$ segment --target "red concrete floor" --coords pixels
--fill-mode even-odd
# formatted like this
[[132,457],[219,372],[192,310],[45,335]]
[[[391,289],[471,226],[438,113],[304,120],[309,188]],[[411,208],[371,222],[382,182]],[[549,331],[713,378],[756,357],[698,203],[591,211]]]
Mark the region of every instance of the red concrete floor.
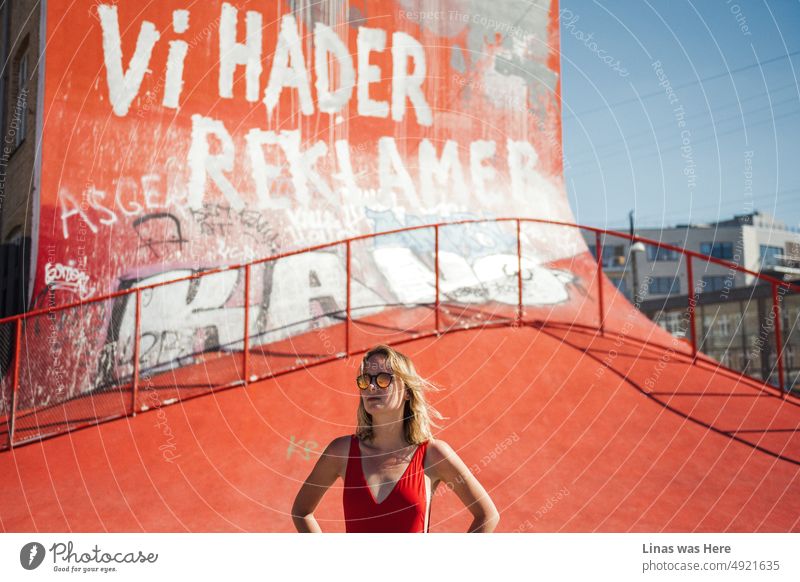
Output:
[[[422,373],[444,388],[430,399],[447,418],[437,436],[450,443],[489,491],[502,516],[498,531],[688,531],[783,532],[800,530],[800,408],[796,400],[777,398],[775,391],[716,367],[709,359],[693,364],[685,353],[614,336],[601,337],[575,327],[472,329],[404,343],[398,347],[413,358]],[[357,356],[297,371],[243,388],[233,388],[0,453],[0,527],[7,532],[42,531],[294,531],[289,512],[296,491],[330,438],[353,432],[357,395],[353,380]],[[464,532],[471,518],[452,492],[441,487],[433,497],[431,532]],[[343,532],[340,480],[327,494],[316,514],[324,531]]]

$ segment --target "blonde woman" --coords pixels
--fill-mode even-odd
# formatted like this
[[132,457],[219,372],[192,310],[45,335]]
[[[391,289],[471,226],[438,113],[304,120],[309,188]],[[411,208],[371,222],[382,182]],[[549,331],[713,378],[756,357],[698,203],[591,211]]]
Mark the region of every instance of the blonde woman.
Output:
[[425,400],[424,391],[433,386],[420,377],[410,359],[388,345],[378,345],[364,355],[356,381],[360,394],[355,434],[336,438],[328,445],[298,493],[292,508],[293,521],[298,532],[321,532],[313,513],[326,491],[340,477],[344,482],[343,504],[347,532],[428,532],[433,494],[440,482],[450,486],[474,517],[468,532],[492,532],[499,521],[499,514],[487,493],[465,464],[447,443],[432,438],[432,417],[443,418]]

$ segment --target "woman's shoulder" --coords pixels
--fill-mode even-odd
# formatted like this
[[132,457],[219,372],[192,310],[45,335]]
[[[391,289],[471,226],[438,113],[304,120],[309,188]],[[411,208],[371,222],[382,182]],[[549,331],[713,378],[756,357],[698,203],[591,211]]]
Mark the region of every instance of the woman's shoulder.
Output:
[[352,433],[347,435],[343,435],[332,439],[325,449],[325,454],[335,459],[342,460],[346,463],[348,456],[349,458],[351,443],[353,437]]
[[333,463],[336,468],[336,472],[344,478],[344,474],[346,469],[350,448],[350,442],[353,435],[344,435],[332,439],[325,449],[323,455],[329,463]]
[[440,439],[432,439],[428,440],[428,450],[425,463],[430,469],[431,474],[434,480],[439,480],[447,482],[451,482],[455,479],[465,479],[465,475],[469,473],[469,470],[464,462],[450,444]]
[[440,439],[431,438],[426,442],[427,446],[424,463],[426,468],[426,472],[434,482],[445,481],[450,473],[449,467],[452,462],[452,455],[455,454],[451,446],[446,442]]
[[451,446],[444,440],[431,438],[427,442],[427,455],[433,464],[436,464],[447,461],[447,459],[456,453]]
[[342,455],[347,456],[349,451],[351,440],[353,435],[350,434],[344,435],[332,439],[325,449],[327,453],[336,456],[340,456]]
[[442,453],[449,453],[453,452],[452,447],[445,441],[441,439],[430,438],[426,441],[427,443],[428,450],[433,450]]

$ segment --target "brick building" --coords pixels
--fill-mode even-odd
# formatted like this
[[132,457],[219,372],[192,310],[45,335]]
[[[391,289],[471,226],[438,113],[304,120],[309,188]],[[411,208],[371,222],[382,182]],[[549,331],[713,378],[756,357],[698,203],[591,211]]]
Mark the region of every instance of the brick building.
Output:
[[38,196],[36,179],[37,147],[37,129],[41,121],[37,115],[40,105],[40,85],[39,72],[41,63],[40,30],[40,3],[33,0],[8,0],[0,5],[0,28],[2,32],[0,45],[2,68],[0,76],[0,134],[2,138],[0,145],[0,317],[17,313],[24,309],[30,276],[31,241],[35,239],[33,215],[36,211]]

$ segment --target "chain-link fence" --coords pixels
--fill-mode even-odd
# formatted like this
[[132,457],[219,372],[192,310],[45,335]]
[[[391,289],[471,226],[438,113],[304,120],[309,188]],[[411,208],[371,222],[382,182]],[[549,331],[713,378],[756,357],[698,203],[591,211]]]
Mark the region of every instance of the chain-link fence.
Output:
[[[118,370],[110,370],[106,358],[110,350],[116,349],[109,333],[113,319],[115,304],[121,299],[117,298],[105,299],[77,306],[52,310],[27,317],[22,322],[19,352],[19,383],[16,402],[14,444],[36,439],[63,432],[85,425],[127,415],[132,408],[130,382],[121,382]],[[123,366],[131,357],[118,352],[117,357]]]
[[11,426],[13,399],[15,356],[15,352],[17,321],[11,321],[0,324],[0,449],[8,448],[10,444]]

